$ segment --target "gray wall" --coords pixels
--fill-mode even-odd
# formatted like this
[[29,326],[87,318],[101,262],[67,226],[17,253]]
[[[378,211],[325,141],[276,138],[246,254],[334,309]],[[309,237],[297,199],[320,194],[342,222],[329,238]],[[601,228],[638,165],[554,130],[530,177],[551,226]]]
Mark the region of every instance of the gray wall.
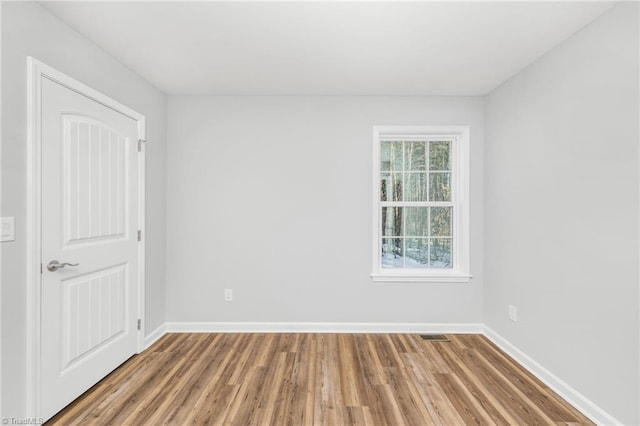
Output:
[[[541,364],[625,424],[638,424],[639,378],[638,209],[639,198],[638,175],[639,102],[638,93],[638,4],[628,3],[617,6],[486,97],[485,204],[485,323]],[[518,307],[518,323],[510,322],[507,317],[508,303]]]
[[[425,322],[474,323],[482,322],[483,98],[360,97],[168,97],[168,177],[167,250],[168,320],[208,322]],[[439,125],[444,124],[471,125],[471,272],[475,277],[470,283],[458,284],[375,283],[371,282],[372,206],[372,143],[374,125]],[[223,302],[225,288],[234,289],[234,302]]]
[[164,322],[166,301],[165,276],[165,213],[166,201],[165,180],[166,158],[166,98],[162,93],[64,24],[36,3],[2,3],[2,216],[16,216],[16,242],[2,243],[2,379],[3,415],[19,417],[25,414],[26,280],[26,57],[30,55],[87,84],[145,115],[147,119],[148,140],[147,149],[147,276],[146,319],[148,332]]

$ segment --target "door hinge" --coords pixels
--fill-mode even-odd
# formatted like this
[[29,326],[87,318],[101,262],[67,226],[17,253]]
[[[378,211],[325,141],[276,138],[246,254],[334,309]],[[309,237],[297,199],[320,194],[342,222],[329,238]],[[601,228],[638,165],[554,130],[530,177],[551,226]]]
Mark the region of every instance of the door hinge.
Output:
[[137,240],[139,243],[142,239],[142,232],[143,231],[139,230],[137,232]]
[[43,266],[41,262],[40,267],[40,273],[43,274]]
[[141,330],[141,319],[138,319],[137,322],[137,330]]
[[139,139],[138,142],[138,152],[141,152],[142,150],[142,144],[146,142],[146,140]]

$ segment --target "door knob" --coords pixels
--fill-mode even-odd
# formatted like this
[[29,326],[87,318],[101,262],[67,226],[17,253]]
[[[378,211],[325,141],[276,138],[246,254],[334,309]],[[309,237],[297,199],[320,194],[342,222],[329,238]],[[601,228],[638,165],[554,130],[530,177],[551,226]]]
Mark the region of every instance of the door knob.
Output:
[[67,266],[73,266],[71,267],[79,266],[79,263],[71,264],[73,263],[60,263],[56,260],[53,260],[48,263],[47,268],[49,271],[54,272]]

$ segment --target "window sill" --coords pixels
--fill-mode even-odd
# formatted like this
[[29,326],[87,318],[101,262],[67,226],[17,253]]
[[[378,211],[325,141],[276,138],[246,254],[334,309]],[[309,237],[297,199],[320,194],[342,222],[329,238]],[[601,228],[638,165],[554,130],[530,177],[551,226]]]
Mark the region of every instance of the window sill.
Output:
[[400,282],[423,283],[467,283],[472,279],[472,275],[458,272],[452,272],[448,273],[430,274],[429,275],[410,273],[398,273],[394,274],[386,273],[372,273],[370,276],[373,282]]

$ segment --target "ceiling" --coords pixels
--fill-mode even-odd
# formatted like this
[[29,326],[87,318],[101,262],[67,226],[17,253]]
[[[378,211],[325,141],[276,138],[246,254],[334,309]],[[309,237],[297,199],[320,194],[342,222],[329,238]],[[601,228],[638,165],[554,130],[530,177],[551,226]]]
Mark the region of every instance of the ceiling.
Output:
[[531,63],[612,6],[610,2],[268,2],[41,2],[44,7],[167,94],[265,95],[484,95]]

